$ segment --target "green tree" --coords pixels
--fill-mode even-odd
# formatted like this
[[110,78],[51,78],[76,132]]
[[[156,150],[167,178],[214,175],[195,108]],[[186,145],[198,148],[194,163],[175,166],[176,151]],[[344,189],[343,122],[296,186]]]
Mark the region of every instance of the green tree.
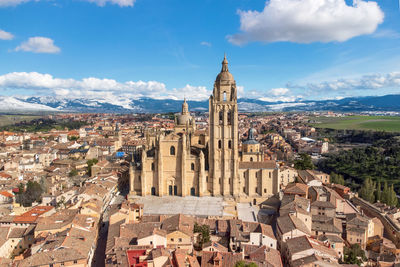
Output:
[[345,181],[343,175],[338,174],[334,172],[333,171],[330,175],[331,181],[331,183],[344,185],[345,183]]
[[207,225],[201,225],[201,226],[196,223],[195,222],[194,229],[194,233],[200,233],[200,238],[199,245],[201,246],[206,243],[210,241],[210,227]]
[[352,244],[350,248],[346,247],[344,249],[344,257],[343,262],[347,264],[356,264],[360,266],[366,259],[365,253],[358,244]]
[[294,163],[294,167],[299,170],[306,170],[315,169],[315,165],[312,162],[311,156],[305,153],[301,153],[300,155],[299,153],[300,158],[295,160]]
[[74,169],[70,171],[68,175],[69,175],[69,177],[77,176],[78,175],[78,171]]
[[16,201],[22,205],[26,207],[31,206],[33,202],[41,202],[42,198],[42,194],[43,192],[42,188],[38,182],[34,181],[35,182],[29,181],[26,185],[26,189],[21,183],[19,187],[21,189],[20,190],[17,196],[17,197]]
[[235,267],[258,267],[258,265],[257,264],[253,262],[247,263],[241,260],[241,261],[236,262],[234,266]]
[[388,195],[388,199],[386,204],[389,206],[394,207],[392,206],[397,206],[398,202],[397,195],[396,197],[396,192],[394,190],[393,183],[389,189]]
[[381,200],[382,202],[387,204],[389,200],[389,194],[390,196],[388,185],[386,180],[384,183],[384,187],[382,193]]
[[382,199],[382,189],[380,180],[379,180],[376,187],[376,201],[380,201],[381,203]]
[[98,159],[94,158],[95,159],[91,159],[87,161],[87,166],[88,164],[87,170],[87,174],[90,176],[92,176],[92,166],[98,163]]
[[372,180],[371,178],[367,178],[364,182],[359,192],[360,197],[367,201],[371,203],[374,203],[375,201],[375,197],[374,193],[375,189],[375,184]]

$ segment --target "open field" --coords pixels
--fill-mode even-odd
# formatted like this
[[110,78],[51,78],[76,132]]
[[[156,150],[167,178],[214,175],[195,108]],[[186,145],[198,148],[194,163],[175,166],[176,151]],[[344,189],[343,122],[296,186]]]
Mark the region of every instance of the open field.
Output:
[[40,118],[42,116],[28,115],[0,115],[0,127],[3,126],[12,125],[19,122],[24,121],[30,121],[34,119]]
[[377,131],[396,132],[400,132],[400,117],[382,116],[351,116],[347,117],[320,117],[314,118],[315,122],[311,125],[318,128],[327,128],[339,130],[370,130]]

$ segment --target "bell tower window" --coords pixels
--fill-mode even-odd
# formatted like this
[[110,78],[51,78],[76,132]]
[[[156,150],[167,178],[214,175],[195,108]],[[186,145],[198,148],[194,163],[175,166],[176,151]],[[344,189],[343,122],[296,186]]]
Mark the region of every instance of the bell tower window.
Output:
[[226,92],[223,92],[223,101],[227,101],[227,96]]
[[218,148],[221,149],[222,147],[222,142],[220,139],[218,142]]
[[219,124],[221,124],[222,126],[223,122],[223,111],[220,111],[219,114]]
[[176,147],[172,146],[170,148],[170,155],[175,155],[175,148]]
[[228,121],[228,125],[231,125],[232,123],[232,113],[229,111],[227,115],[228,117],[227,116]]

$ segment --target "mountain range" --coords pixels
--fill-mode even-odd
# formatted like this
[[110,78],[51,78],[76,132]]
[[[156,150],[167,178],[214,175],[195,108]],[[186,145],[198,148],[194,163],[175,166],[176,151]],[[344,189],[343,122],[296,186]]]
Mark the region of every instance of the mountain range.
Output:
[[[180,111],[182,102],[181,100],[144,98],[138,99],[104,99],[68,98],[47,96],[31,97],[22,97],[0,96],[0,113],[27,112],[77,112],[116,113],[159,113],[176,112]],[[242,98],[238,99],[239,111],[244,112],[262,112],[285,111],[335,111],[344,112],[391,111],[400,112],[400,94],[393,95],[344,98],[339,100],[301,100],[293,102],[268,102],[260,100]],[[197,111],[201,112],[208,111],[208,100],[202,101],[188,101],[190,111]]]

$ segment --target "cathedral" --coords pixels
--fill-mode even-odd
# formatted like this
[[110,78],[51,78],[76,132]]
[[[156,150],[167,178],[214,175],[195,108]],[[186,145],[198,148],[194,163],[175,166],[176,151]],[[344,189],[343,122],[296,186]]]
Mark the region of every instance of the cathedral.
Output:
[[130,167],[130,194],[141,196],[166,196],[170,195],[179,196],[218,196],[239,198],[240,197],[251,198],[255,200],[267,197],[277,193],[281,186],[293,181],[296,174],[281,169],[274,161],[264,161],[264,156],[259,144],[254,137],[255,129],[249,129],[247,140],[241,142],[239,138],[238,121],[237,87],[233,76],[228,69],[228,62],[225,55],[222,64],[222,68],[215,81],[212,94],[209,99],[209,123],[208,132],[196,130],[195,120],[190,116],[188,104],[184,101],[181,114],[175,117],[175,129],[171,132],[152,131],[146,130],[145,135],[146,141],[140,156],[140,160]]

